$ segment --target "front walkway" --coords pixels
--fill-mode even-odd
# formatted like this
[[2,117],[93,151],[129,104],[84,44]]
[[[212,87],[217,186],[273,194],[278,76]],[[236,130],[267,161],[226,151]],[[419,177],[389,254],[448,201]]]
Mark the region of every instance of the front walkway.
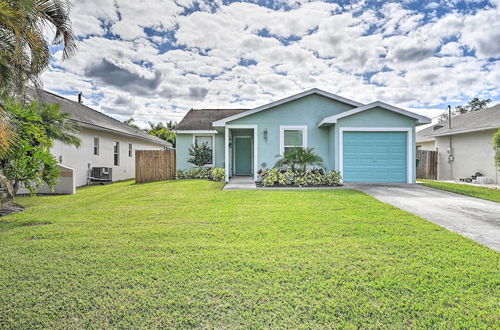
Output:
[[348,187],[364,192],[382,201],[426,219],[447,229],[463,235],[495,250],[500,252],[500,203],[470,197],[414,184],[359,184],[349,183]]
[[223,190],[252,190],[257,189],[256,184],[255,186],[254,178],[251,176],[234,176],[232,177],[231,177],[228,183],[224,186]]

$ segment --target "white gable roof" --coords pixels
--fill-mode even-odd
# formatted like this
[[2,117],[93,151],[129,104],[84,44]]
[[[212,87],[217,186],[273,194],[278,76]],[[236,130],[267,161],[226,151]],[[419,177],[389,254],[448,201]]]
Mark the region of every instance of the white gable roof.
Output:
[[427,124],[431,122],[431,119],[427,117],[396,107],[383,102],[377,101],[366,105],[360,106],[356,108],[331,116],[324,118],[318,125],[318,127],[321,127],[336,123],[338,119],[346,117],[368,110],[378,107],[412,118],[416,119],[418,124]]
[[263,111],[276,106],[298,99],[309,95],[314,94],[320,95],[352,106],[359,107],[363,105],[363,104],[328,92],[322,90],[317,88],[314,88],[282,99],[281,99],[258,107],[223,119],[213,122],[211,126],[218,127],[225,126],[226,123],[258,112]]

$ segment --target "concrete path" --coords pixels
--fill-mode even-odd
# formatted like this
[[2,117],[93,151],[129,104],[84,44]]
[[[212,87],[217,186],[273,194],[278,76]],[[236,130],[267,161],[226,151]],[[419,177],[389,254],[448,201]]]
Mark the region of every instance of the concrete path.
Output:
[[346,186],[363,192],[373,196],[381,201],[392,205],[426,219],[447,229],[461,234],[495,250],[500,252],[500,203],[474,198],[419,185],[397,184],[346,184]]
[[229,182],[224,186],[223,190],[252,190],[257,189],[253,177],[249,176],[235,176],[230,178]]

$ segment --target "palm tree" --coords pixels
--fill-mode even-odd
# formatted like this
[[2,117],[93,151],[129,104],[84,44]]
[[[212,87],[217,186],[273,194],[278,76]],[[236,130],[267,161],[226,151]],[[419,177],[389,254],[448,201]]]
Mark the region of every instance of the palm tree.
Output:
[[138,125],[134,123],[136,122],[135,121],[134,118],[130,118],[125,120],[124,119],[123,123],[131,127],[136,129],[140,129]]
[[171,143],[175,148],[176,138],[176,133],[170,128],[168,126],[172,127],[175,123],[173,125],[171,121],[166,126],[161,122],[156,123],[149,122],[150,127],[151,128],[147,130],[148,134],[155,136]]
[[0,159],[4,157],[13,141],[15,136],[15,133],[11,124],[10,117],[5,109],[0,104]]
[[294,148],[284,153],[284,154],[275,164],[275,168],[289,168],[293,172],[303,174],[307,171],[307,166],[317,165],[322,166],[323,162],[322,158],[314,153],[312,148]]
[[63,59],[68,58],[76,49],[76,40],[71,27],[69,15],[69,2],[65,0],[0,0],[0,97],[13,93],[22,94],[27,82],[31,82],[35,87],[39,85],[39,76],[48,66],[51,54],[48,44],[44,37],[43,31],[46,26],[51,26],[55,28],[55,36],[52,42],[53,45],[63,44]]

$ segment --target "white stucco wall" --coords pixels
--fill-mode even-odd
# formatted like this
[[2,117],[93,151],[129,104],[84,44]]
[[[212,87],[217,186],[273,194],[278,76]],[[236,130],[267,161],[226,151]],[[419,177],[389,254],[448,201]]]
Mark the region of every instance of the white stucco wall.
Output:
[[[457,180],[461,178],[469,177],[477,172],[489,177],[496,183],[500,183],[500,173],[495,166],[494,159],[494,151],[492,145],[492,138],[496,130],[485,131],[461,134],[450,136],[436,137],[436,147],[438,151],[438,180]],[[448,160],[450,145],[450,139],[451,137],[452,153],[454,157],[454,161],[450,162]]]
[[[73,146],[66,145],[56,140],[51,151],[58,161],[63,165],[74,169],[75,183],[77,187],[87,184],[87,178],[89,166],[92,167],[109,167],[113,168],[112,176],[114,181],[130,179],[135,177],[135,150],[163,150],[164,146],[140,139],[102,131],[85,128],[81,128],[79,135],[81,141],[81,145],[78,149]],[[114,152],[113,154],[114,141],[118,141],[120,150],[119,157],[119,165],[114,167]],[[94,155],[94,137],[99,138],[99,155]],[[132,143],[132,158],[128,153],[129,143]]]
[[417,142],[416,145],[418,147],[420,147],[420,150],[425,150],[434,151],[435,149],[435,141],[427,141],[423,142]]

